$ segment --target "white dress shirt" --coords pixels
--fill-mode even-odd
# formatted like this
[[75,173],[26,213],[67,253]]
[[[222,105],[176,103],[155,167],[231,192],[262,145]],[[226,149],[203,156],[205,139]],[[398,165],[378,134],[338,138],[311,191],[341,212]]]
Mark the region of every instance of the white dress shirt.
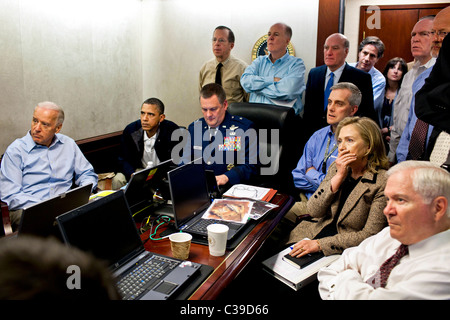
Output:
[[156,140],[159,134],[159,128],[158,130],[152,137],[148,137],[146,132],[144,130],[144,150],[142,160],[142,164],[143,168],[145,168],[150,165],[152,167],[158,165],[160,162],[157,155],[155,148],[155,146]]
[[338,300],[345,299],[381,299],[392,300],[421,299],[450,300],[450,229],[409,246],[409,254],[402,258],[397,266],[392,270],[385,288],[375,288],[366,282],[374,276],[384,261],[391,257],[401,244],[390,236],[390,228],[386,227],[379,233],[365,240],[358,246],[345,250],[340,258],[329,266],[320,270],[318,274],[319,290],[322,299],[334,299]]

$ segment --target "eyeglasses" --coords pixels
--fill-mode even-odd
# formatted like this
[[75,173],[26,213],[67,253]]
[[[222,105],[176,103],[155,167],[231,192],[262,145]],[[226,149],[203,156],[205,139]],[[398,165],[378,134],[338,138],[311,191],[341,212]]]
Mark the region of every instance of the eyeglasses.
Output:
[[415,37],[417,35],[423,38],[425,37],[429,37],[431,34],[433,37],[434,33],[431,31],[421,31],[423,32],[419,32],[417,33],[415,32],[411,33],[411,38]]
[[429,33],[433,36],[436,35],[441,38],[445,38],[447,36],[448,32],[444,31],[435,31],[433,30]]
[[216,42],[216,41],[222,44],[227,42],[227,40],[222,38],[216,39],[217,38],[213,38],[212,41],[212,42]]

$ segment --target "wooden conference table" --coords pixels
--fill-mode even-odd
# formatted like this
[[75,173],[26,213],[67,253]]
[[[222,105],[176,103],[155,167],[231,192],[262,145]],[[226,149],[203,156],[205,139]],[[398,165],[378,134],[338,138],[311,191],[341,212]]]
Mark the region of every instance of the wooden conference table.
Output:
[[[211,256],[207,245],[191,243],[190,255],[188,260],[213,267],[214,271],[210,275],[197,289],[188,299],[191,300],[215,300],[223,289],[236,277],[255,255],[283,217],[293,205],[294,201],[292,197],[286,194],[276,193],[270,202],[279,206],[267,213],[262,219],[242,240],[233,250],[227,250],[224,256],[219,257]],[[170,242],[168,239],[154,241],[150,239],[145,244],[146,249],[152,252],[172,257]],[[149,238],[149,230],[141,235],[142,239],[145,240]],[[160,233],[166,229],[162,227],[154,237],[157,238]]]

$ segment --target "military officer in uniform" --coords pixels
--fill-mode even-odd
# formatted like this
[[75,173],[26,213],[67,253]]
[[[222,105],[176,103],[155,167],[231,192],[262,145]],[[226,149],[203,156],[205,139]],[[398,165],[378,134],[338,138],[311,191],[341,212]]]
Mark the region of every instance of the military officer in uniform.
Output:
[[230,186],[239,183],[245,183],[249,181],[252,176],[256,174],[258,165],[257,134],[252,121],[242,117],[230,115],[227,111],[228,105],[225,92],[221,86],[215,83],[211,83],[204,86],[200,92],[200,101],[203,117],[195,121],[189,125],[188,147],[184,149],[183,158],[184,163],[203,157],[203,162],[206,170],[213,170],[215,174],[217,182],[219,186]]

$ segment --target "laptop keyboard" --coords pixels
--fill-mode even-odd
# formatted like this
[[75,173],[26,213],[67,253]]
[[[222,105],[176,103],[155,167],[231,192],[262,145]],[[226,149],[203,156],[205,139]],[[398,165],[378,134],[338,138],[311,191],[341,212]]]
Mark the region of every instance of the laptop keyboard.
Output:
[[166,274],[179,265],[179,261],[172,260],[164,257],[154,255],[142,261],[137,267],[119,281],[117,285],[123,300],[135,300],[145,291],[149,291],[160,281],[157,281],[166,275]]
[[193,231],[199,233],[203,233],[207,234],[207,226],[213,224],[218,223],[227,225],[232,229],[236,229],[236,224],[225,221],[212,219],[199,219],[197,222],[192,225],[188,226],[185,230],[186,231]]

